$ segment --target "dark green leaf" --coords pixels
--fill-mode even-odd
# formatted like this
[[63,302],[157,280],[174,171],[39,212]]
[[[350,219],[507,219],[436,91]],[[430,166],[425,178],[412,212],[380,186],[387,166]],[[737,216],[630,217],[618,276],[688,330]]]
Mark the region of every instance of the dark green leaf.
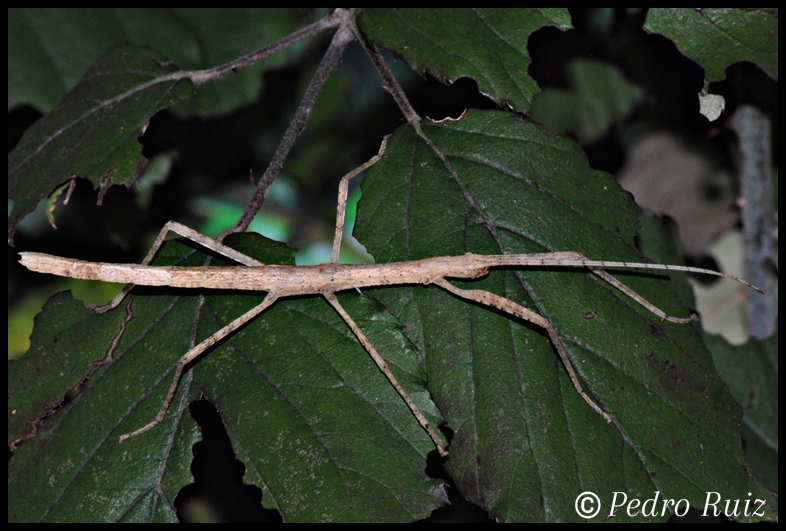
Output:
[[[56,10],[34,11],[16,9],[9,12],[9,28],[13,28],[14,38],[9,38],[9,105],[30,100],[48,110],[69,89],[67,94],[52,111],[29,128],[8,158],[9,199],[13,201],[13,209],[9,217],[9,241],[13,236],[17,222],[35,208],[36,204],[72,176],[86,177],[104,192],[111,184],[127,184],[135,181],[145,163],[138,140],[153,114],[193,95],[197,97],[176,107],[180,111],[214,114],[228,111],[252,101],[261,91],[262,70],[283,64],[288,55],[276,54],[228,77],[220,83],[203,84],[197,93],[186,72],[220,65],[273,41],[302,25],[300,17],[295,10],[206,10],[152,11],[139,9],[71,11]],[[125,41],[154,46],[165,52],[127,45]],[[41,49],[73,52],[61,55]],[[99,60],[87,69],[94,57]],[[118,47],[106,52],[116,42]]]
[[[272,42],[303,25],[303,12],[295,9],[247,9],[203,8],[155,9],[127,8],[99,9],[30,9],[14,8],[8,10],[9,107],[28,102],[44,111],[52,110],[64,95],[73,88],[92,63],[113,46],[127,43],[155,48],[185,71],[215,67]],[[254,100],[261,90],[261,70],[282,65],[291,54],[278,54],[231,76],[227,81],[201,91],[190,106],[193,111],[208,114],[226,112]]]
[[644,28],[653,33],[660,33],[674,41],[681,52],[705,69],[707,78],[710,82],[724,79],[726,67],[740,61],[749,61],[758,65],[773,79],[778,80],[778,18],[777,9],[705,8],[653,8],[648,13]]
[[[99,316],[68,297],[57,295],[40,316],[29,354],[9,364],[9,407],[19,412],[8,416],[30,421],[59,406],[45,421],[36,438],[21,445],[14,455],[9,468],[9,521],[175,521],[174,500],[181,488],[192,481],[189,467],[193,444],[200,438],[196,426],[188,416],[171,416],[164,421],[163,429],[150,438],[148,450],[143,455],[119,446],[115,434],[121,419],[133,411],[132,403],[145,397],[145,363],[151,363],[152,377],[171,366],[171,360],[160,356],[151,345],[164,344],[167,326],[172,326],[172,311],[167,314],[161,300],[147,306],[152,315],[137,311],[122,340],[145,350],[148,357],[139,356],[142,366],[123,356],[125,348],[115,352],[115,363],[98,371],[86,385],[84,395],[75,395],[71,405],[61,405],[63,396],[91,373],[92,364],[105,356],[125,314],[125,309]],[[183,385],[174,401],[182,412],[189,399],[188,387]],[[156,331],[133,325],[157,320],[163,325]],[[10,438],[21,435],[19,423],[9,423]]]
[[430,9],[366,9],[358,19],[359,25],[369,38],[402,58],[417,72],[428,72],[449,84],[461,77],[469,77],[477,81],[480,91],[501,105],[521,111],[529,110],[532,97],[539,89],[527,72],[531,62],[527,49],[527,42],[532,32],[544,26],[555,25],[563,29],[570,28],[570,17],[566,9],[525,9],[517,10],[483,9]]
[[162,56],[152,50],[123,45],[109,51],[91,67],[79,83],[60,103],[57,108],[31,126],[8,158],[8,181],[9,199],[13,201],[13,208],[8,217],[8,235],[11,240],[17,223],[35,208],[39,201],[72,176],[86,177],[104,192],[110,185],[134,182],[144,165],[138,138],[144,131],[150,118],[158,111],[172,105],[190,95],[194,89],[193,83]]
[[[746,498],[753,488],[761,498],[765,494],[745,472],[737,428],[740,412],[715,369],[696,326],[665,323],[592,275],[578,270],[524,270],[492,273],[488,279],[466,285],[495,292],[543,314],[558,328],[585,387],[615,419],[609,426],[574,391],[550,343],[538,329],[485,308],[462,302],[434,288],[405,288],[373,291],[406,324],[409,335],[424,352],[429,390],[455,433],[447,466],[463,494],[502,520],[576,520],[573,499],[587,489],[609,502],[619,489],[638,496],[658,491],[670,499],[685,498],[700,508],[708,491],[720,491],[730,498]],[[499,112],[469,112],[460,122],[422,127],[436,151],[408,128],[391,137],[385,157],[371,171],[364,184],[356,234],[380,262],[468,252],[490,254],[577,250],[592,258],[645,262],[632,245],[638,213],[629,196],[607,175],[588,169],[583,153],[568,139],[547,137],[539,127]],[[669,314],[688,315],[660,276],[620,272],[616,276]]]
[[614,122],[626,117],[635,105],[643,99],[643,91],[628,81],[615,66],[591,60],[575,60],[568,68],[568,74],[571,84],[571,90],[547,89],[535,96],[532,106],[532,115],[533,119],[544,124],[548,133],[575,133],[582,142],[591,143],[599,139]]
[[743,409],[744,414],[741,432],[745,441],[745,454],[755,474],[763,484],[774,491],[778,492],[778,334],[763,342],[750,339],[743,345],[732,345],[720,336],[705,334],[705,341],[713,354],[713,358],[720,374],[729,386],[730,391]]

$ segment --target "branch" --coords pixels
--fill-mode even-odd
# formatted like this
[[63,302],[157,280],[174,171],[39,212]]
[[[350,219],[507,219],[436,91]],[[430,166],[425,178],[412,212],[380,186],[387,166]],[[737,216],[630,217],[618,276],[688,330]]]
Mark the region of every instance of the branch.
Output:
[[263,205],[267,192],[281,169],[296,140],[303,130],[320,91],[330,73],[336,65],[345,47],[352,40],[353,35],[350,23],[357,14],[356,10],[350,11],[338,10],[333,14],[340,25],[313,78],[294,116],[262,178],[257,185],[256,191],[240,219],[234,227],[218,238],[220,241],[229,234],[244,232]]
[[740,187],[744,206],[742,210],[745,246],[746,276],[768,293],[768,297],[746,297],[746,311],[747,331],[751,336],[762,340],[771,336],[777,329],[778,281],[773,264],[777,263],[777,252],[773,247],[774,222],[772,181],[771,127],[767,115],[750,105],[744,105],[734,112],[730,124],[738,139]]
[[339,10],[332,14],[277,41],[227,63],[213,68],[185,73],[197,86],[218,79],[252,65],[261,60],[300,41],[323,31],[340,25],[343,19]]
[[402,112],[409,123],[415,125],[420,121],[420,117],[411,105],[404,91],[398,83],[381,55],[376,48],[368,43],[356,23],[356,18],[352,18],[352,29],[356,37],[361,44],[383,80],[385,89],[391,94]]

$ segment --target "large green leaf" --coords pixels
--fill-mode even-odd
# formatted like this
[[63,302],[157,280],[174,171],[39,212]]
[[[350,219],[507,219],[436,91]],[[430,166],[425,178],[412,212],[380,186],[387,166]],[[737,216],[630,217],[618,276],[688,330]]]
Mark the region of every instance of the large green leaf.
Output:
[[745,455],[762,484],[774,491],[778,491],[778,461],[778,333],[765,341],[750,339],[743,345],[731,345],[720,336],[705,334],[705,341],[712,351],[714,360],[720,374],[729,385],[730,391],[743,408],[744,414],[741,430],[745,444]]
[[[272,42],[303,25],[304,11],[293,9],[261,9],[189,8],[167,9],[120,8],[107,9],[13,8],[8,10],[8,108],[26,102],[46,112],[54,108],[63,96],[74,87],[86,71],[106,50],[124,43],[151,47],[162,53],[182,69],[193,70],[215,67]],[[190,106],[191,110],[205,114],[222,113],[251,102],[260,93],[262,81],[261,70],[283,64],[293,54],[278,54],[253,66],[238,72],[219,86],[212,86],[198,94]]]
[[532,118],[545,126],[548,133],[575,133],[581,142],[590,143],[596,141],[608,130],[615,121],[625,118],[635,105],[644,99],[644,92],[637,86],[629,82],[619,70],[612,65],[592,60],[576,60],[567,68],[572,90],[549,88],[534,97],[532,105]]
[[501,105],[521,111],[529,110],[532,97],[539,89],[527,70],[531,62],[527,48],[527,42],[532,32],[544,26],[555,25],[563,29],[570,28],[570,17],[566,9],[521,9],[517,10],[491,9],[376,9],[364,10],[357,22],[369,38],[404,59],[415,70],[422,73],[427,71],[443,81],[451,83],[461,77],[469,77],[477,81],[480,91]]
[[[435,289],[413,288],[375,292],[407,326],[410,336],[425,352],[430,392],[455,434],[447,467],[465,496],[503,520],[576,520],[573,502],[582,491],[593,491],[607,504],[617,490],[639,497],[658,491],[668,499],[686,499],[701,508],[707,491],[720,491],[731,498],[746,499],[748,492],[765,493],[746,472],[737,427],[741,414],[720,378],[695,326],[665,323],[588,273],[577,271],[521,271],[497,272],[471,287],[482,287],[537,310],[556,325],[585,385],[615,418],[609,426],[578,398],[543,332],[485,308],[468,305]],[[378,261],[410,259],[439,254],[496,254],[574,250],[596,259],[642,261],[632,244],[638,217],[632,201],[609,176],[589,169],[580,151],[569,140],[546,137],[539,127],[496,112],[473,112],[459,122],[422,128],[437,148],[436,152],[409,130],[390,140],[386,156],[372,171],[364,184],[356,234]],[[669,314],[687,315],[665,281],[622,272],[617,276]]]
[[[521,270],[495,271],[484,280],[456,284],[490,290],[538,311],[554,323],[576,366],[585,389],[615,418],[609,425],[577,395],[544,332],[527,323],[459,299],[431,285],[348,291],[339,299],[391,365],[399,380],[436,426],[444,421],[453,434],[446,466],[463,494],[502,521],[580,519],[573,508],[576,496],[587,489],[599,495],[606,511],[616,491],[641,499],[654,495],[702,506],[706,491],[722,492],[725,498],[768,497],[768,515],[777,514],[777,502],[746,473],[737,426],[742,413],[719,378],[695,326],[666,323],[583,270]],[[261,300],[256,295],[176,293],[171,290],[137,289],[131,320],[114,356],[116,362],[98,372],[75,402],[51,415],[35,441],[24,443],[9,464],[10,520],[149,520],[174,518],[170,500],[185,481],[188,446],[198,436],[186,410],[188,400],[203,394],[219,408],[238,456],[246,465],[246,481],[262,487],[265,506],[277,508],[287,520],[410,520],[420,518],[445,502],[444,485],[425,476],[426,455],[434,445],[334,311],[318,296],[281,301],[196,363],[184,379],[163,424],[119,447],[116,436],[147,423],[155,414],[170,383],[174,366],[195,335],[199,341]],[[632,244],[637,215],[632,201],[609,176],[589,169],[581,151],[566,139],[546,137],[540,127],[501,112],[469,112],[461,122],[421,126],[428,143],[409,125],[398,131],[365,182],[356,233],[380,262],[457,254],[578,250],[593,258],[642,261]],[[619,272],[618,277],[670,314],[687,315],[663,277]],[[44,362],[87,349],[65,336],[62,332],[34,337],[31,355]],[[110,344],[124,313],[112,320],[80,310],[79,329]],[[287,263],[292,256],[251,236],[228,242],[267,263]],[[159,263],[205,263],[199,252],[171,243],[162,250]],[[9,365],[10,409],[41,398],[14,390],[18,368],[27,361]],[[46,308],[37,326],[57,329],[56,308]],[[104,352],[96,347],[84,355],[84,375]],[[619,511],[614,520],[642,519]]]
[[705,69],[709,81],[718,81],[724,79],[726,67],[740,61],[749,61],[758,65],[773,79],[778,80],[778,9],[704,8],[653,8],[648,13],[644,28],[653,33],[660,33],[672,40],[681,52]]
[[[8,240],[12,241],[17,223],[34,209],[37,204],[73,176],[88,178],[103,194],[111,185],[135,183],[146,163],[138,140],[155,112],[174,106],[182,112],[209,114],[227,112],[252,101],[261,92],[262,70],[279,66],[292,54],[277,54],[233,72],[222,83],[213,83],[219,74],[211,73],[208,80],[202,69],[219,66],[276,40],[302,23],[296,11],[234,10],[183,10],[168,12],[133,9],[82,13],[55,9],[43,11],[12,10],[10,14],[9,55],[9,105],[29,100],[47,109],[66,93],[56,106],[27,130],[8,158],[8,195],[13,205],[8,221]],[[126,42],[156,46],[156,50]],[[202,85],[196,92],[194,82]]]
[[109,51],[91,67],[79,83],[60,103],[57,108],[31,126],[8,157],[8,198],[14,202],[8,217],[8,237],[11,242],[17,223],[34,209],[40,200],[48,196],[61,184],[74,176],[86,177],[104,192],[111,184],[127,184],[137,179],[144,164],[139,139],[153,114],[189,96],[195,90],[192,81],[163,56],[153,50],[121,45]]
[[[125,388],[143,374],[145,363],[166,364],[168,360],[157,355],[149,345],[166,341],[166,327],[139,331],[132,325],[122,337],[123,341],[139,342],[141,336],[149,341],[141,344],[152,358],[137,357],[144,365],[133,367],[132,372],[122,368],[132,357],[123,358],[124,349],[114,352],[115,364],[99,369],[89,381],[83,381],[110,350],[111,339],[120,331],[126,308],[100,317],[64,293],[53,297],[38,318],[39,322],[31,339],[32,349],[18,363],[9,363],[9,438],[37,436],[32,441],[22,442],[9,465],[9,521],[175,521],[174,501],[178,491],[192,480],[189,470],[193,444],[200,438],[196,426],[190,418],[175,416],[165,419],[165,429],[152,437],[150,452],[141,456],[117,445],[116,439],[108,435],[131,404]],[[160,322],[171,327],[178,317],[174,311],[167,313],[159,306],[166,300],[135,310],[134,319]],[[175,400],[181,407],[189,399],[188,386],[183,386]],[[74,403],[62,409],[62,398],[67,391]],[[31,432],[31,423],[39,424],[45,422],[40,430]],[[127,375],[125,382],[118,377],[122,371]],[[75,391],[83,386],[83,397]]]

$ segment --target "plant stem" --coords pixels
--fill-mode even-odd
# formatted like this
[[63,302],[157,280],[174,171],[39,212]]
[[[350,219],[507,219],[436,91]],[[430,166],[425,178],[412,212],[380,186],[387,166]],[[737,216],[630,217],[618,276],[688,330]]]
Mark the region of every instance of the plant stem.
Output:
[[342,21],[340,14],[338,11],[277,41],[227,63],[210,69],[188,72],[188,76],[197,86],[218,79],[252,65],[259,61],[300,41],[328,29],[338,26]]
[[748,333],[755,338],[765,339],[777,331],[778,283],[773,264],[777,263],[777,252],[773,248],[774,221],[772,179],[771,128],[769,119],[765,113],[750,105],[744,105],[735,111],[730,123],[738,138],[740,191],[744,202],[743,215],[743,226],[745,245],[746,269],[745,274],[751,281],[768,293],[766,297],[746,297],[746,321]]
[[245,231],[262,206],[266,197],[267,192],[281,169],[296,140],[303,130],[320,91],[330,73],[335,67],[345,47],[353,39],[353,33],[349,23],[357,15],[356,11],[337,10],[333,15],[340,21],[340,25],[307,89],[299,106],[274,155],[263,176],[257,185],[256,191],[240,219],[234,227],[218,238],[220,241],[229,234]]
[[411,105],[405,93],[394,77],[381,54],[377,50],[376,48],[368,43],[357,25],[355,17],[352,20],[352,28],[356,37],[361,44],[383,80],[384,86],[392,96],[407,120],[407,122],[414,125],[420,121],[420,117]]

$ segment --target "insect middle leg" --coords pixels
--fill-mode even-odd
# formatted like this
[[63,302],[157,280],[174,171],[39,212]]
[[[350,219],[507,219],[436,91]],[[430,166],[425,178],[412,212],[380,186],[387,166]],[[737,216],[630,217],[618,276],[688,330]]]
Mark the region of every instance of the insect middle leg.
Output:
[[[340,304],[334,293],[330,292],[323,293],[326,299],[342,318],[366,350],[379,369],[383,373],[423,428],[431,438],[441,456],[447,456],[448,452],[442,444],[442,440],[417,406],[400,385],[387,364],[359,327]],[[339,254],[344,228],[349,181],[378,162],[384,154],[389,136],[385,136],[382,141],[378,153],[367,162],[342,177],[339,186],[336,226],[332,251],[331,263],[338,263]]]
[[345,175],[340,181],[337,205],[337,215],[335,232],[332,252],[331,263],[336,264],[338,263],[339,254],[344,228],[349,181],[378,162],[381,158],[385,151],[389,135],[383,138],[378,153],[368,161]]
[[[124,434],[119,437],[121,443],[131,438],[146,432],[156,426],[162,421],[172,402],[184,369],[188,364],[199,356],[206,350],[217,343],[271,306],[278,298],[280,294],[270,291],[260,304],[234,320],[191,349],[178,361],[172,383],[162,406],[154,420],[141,428],[129,433]],[[147,265],[152,261],[170,231],[180,235],[208,249],[247,266],[260,266],[264,264],[250,257],[175,221],[169,221],[162,229],[142,264]],[[102,313],[112,309],[117,306],[135,285],[129,284],[106,306],[95,308],[95,312]]]
[[359,327],[340,304],[334,293],[330,292],[322,293],[326,299],[342,318],[366,350],[381,372],[385,375],[389,382],[406,404],[412,413],[432,440],[441,456],[447,456],[448,452],[443,445],[441,439],[436,431],[431,425],[417,406],[401,386],[385,361]]

